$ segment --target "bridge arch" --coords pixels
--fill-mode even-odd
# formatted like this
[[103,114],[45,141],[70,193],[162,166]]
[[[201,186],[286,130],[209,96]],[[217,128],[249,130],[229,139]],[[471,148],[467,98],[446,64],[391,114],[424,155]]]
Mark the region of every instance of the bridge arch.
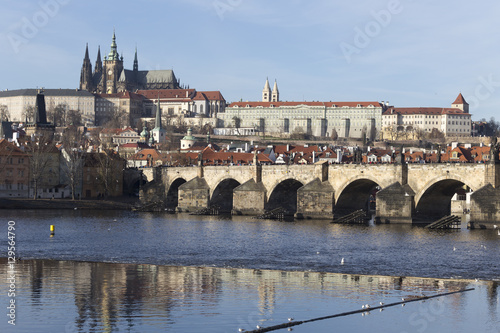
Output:
[[464,186],[473,189],[469,184],[459,177],[449,177],[443,176],[434,179],[426,184],[420,192],[415,195],[415,217],[422,217],[439,218],[446,215],[450,215],[451,211],[451,200],[455,193],[465,192]]
[[335,211],[338,213],[348,213],[359,209],[370,210],[370,200],[373,193],[381,188],[378,181],[369,176],[364,178],[359,178],[348,181],[343,185],[335,195],[336,196],[335,205]]
[[287,178],[275,185],[269,193],[266,209],[269,210],[275,209],[281,207],[285,209],[289,214],[295,214],[297,211],[297,190],[305,184],[293,178]]
[[219,182],[211,191],[210,196],[210,205],[219,207],[219,213],[230,213],[233,207],[233,189],[242,184],[233,178],[228,177]]
[[170,185],[166,196],[166,205],[165,205],[167,209],[175,209],[178,205],[178,189],[182,184],[187,183],[185,179],[181,177],[177,177],[179,178],[174,179]]

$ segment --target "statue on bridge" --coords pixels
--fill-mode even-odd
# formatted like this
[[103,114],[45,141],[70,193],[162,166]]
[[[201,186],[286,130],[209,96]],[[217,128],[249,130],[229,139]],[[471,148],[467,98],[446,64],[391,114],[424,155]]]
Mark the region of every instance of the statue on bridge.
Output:
[[359,164],[363,163],[362,162],[362,152],[360,148],[358,147],[356,147],[356,150],[354,152],[354,163]]
[[202,152],[199,152],[198,155],[197,159],[198,161],[198,166],[203,166],[203,163]]
[[403,164],[405,162],[404,155],[403,150],[404,152],[404,145],[401,145],[401,147],[399,151],[399,154],[396,156],[395,161],[396,164]]
[[490,155],[489,157],[490,163],[497,163],[499,160],[499,145],[500,145],[497,141],[497,137],[495,136],[494,136],[491,141],[490,151]]

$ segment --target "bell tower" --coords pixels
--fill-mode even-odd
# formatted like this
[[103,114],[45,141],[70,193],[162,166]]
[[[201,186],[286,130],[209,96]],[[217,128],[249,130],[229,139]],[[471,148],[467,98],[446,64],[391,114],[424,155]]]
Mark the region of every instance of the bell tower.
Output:
[[271,97],[271,91],[268,78],[267,80],[266,78],[265,86],[262,92],[262,102],[269,102]]
[[105,93],[117,93],[117,84],[120,76],[123,70],[123,55],[121,58],[117,52],[117,48],[115,32],[113,31],[112,43],[111,44],[111,49],[108,55],[104,57],[104,61],[103,72],[106,89]]

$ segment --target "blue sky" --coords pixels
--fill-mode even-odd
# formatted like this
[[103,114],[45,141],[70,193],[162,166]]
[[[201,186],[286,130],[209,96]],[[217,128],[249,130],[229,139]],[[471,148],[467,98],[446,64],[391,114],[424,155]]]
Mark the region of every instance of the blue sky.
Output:
[[489,0],[482,1],[378,0],[337,1],[333,0],[152,0],[148,1],[0,0],[1,7],[0,18],[0,90],[38,87],[55,88],[77,88],[86,44],[88,43],[93,66],[99,44],[103,55],[109,52],[112,33],[115,27],[119,52],[124,55],[125,67],[132,68],[134,50],[137,44],[140,69],[173,69],[181,82],[199,90],[220,90],[228,102],[241,100],[259,100],[266,77],[273,81],[277,78],[281,100],[336,101],[387,101],[396,106],[426,106],[449,107],[460,91],[470,104],[474,119],[495,117],[500,103],[500,2]]

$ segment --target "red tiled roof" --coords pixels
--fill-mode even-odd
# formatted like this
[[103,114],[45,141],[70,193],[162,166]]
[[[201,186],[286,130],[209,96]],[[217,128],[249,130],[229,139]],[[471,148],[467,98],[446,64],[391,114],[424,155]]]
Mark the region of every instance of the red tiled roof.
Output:
[[10,142],[6,139],[0,139],[0,156],[26,156],[28,155],[24,152],[14,144]]
[[[204,165],[216,165],[227,164],[231,163],[231,156],[232,158],[232,164],[249,164],[253,163],[254,154],[252,153],[223,152],[216,152],[210,147],[206,147],[202,152],[202,157]],[[257,158],[260,163],[270,164],[274,163],[264,154],[257,154]],[[186,157],[190,157],[192,161],[198,159],[198,153],[186,153]]]
[[161,89],[159,90],[138,90],[137,93],[143,96],[148,99],[152,100],[161,99],[179,99],[192,98],[197,91],[194,89]]
[[207,98],[204,93],[200,92],[196,92],[196,94],[193,98],[193,100],[207,100]]
[[468,104],[465,100],[462,94],[460,93],[456,99],[452,104]]
[[225,100],[220,91],[203,91],[202,93],[210,100],[225,101]]
[[383,115],[400,114],[405,115],[416,114],[431,115],[452,114],[456,114],[469,115],[471,114],[465,113],[460,109],[452,108],[448,108],[426,107],[404,107],[402,108],[390,108],[383,112]]
[[266,102],[254,101],[252,102],[234,102],[229,105],[229,107],[245,107],[249,104],[249,107],[271,107],[272,104],[275,107],[291,107],[303,105],[307,106],[328,107],[350,107],[354,108],[359,106],[363,107],[367,107],[371,105],[375,107],[381,107],[380,102],[305,102]]
[[127,159],[132,160],[146,160],[148,159],[148,155],[150,155],[153,160],[153,161],[160,160],[162,159],[162,155],[155,149],[150,148],[146,148],[141,150]]
[[102,93],[98,94],[94,94],[97,96],[103,98],[115,98],[134,99],[144,99],[142,98],[144,97],[139,94],[126,91],[128,92],[124,92],[109,94]]

